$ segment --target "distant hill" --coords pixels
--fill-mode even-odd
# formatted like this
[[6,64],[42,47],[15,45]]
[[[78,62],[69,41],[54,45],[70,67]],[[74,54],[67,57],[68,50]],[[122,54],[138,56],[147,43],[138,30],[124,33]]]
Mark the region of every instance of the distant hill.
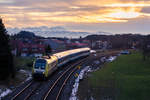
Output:
[[100,40],[107,41],[118,40],[119,39],[121,41],[125,40],[126,38],[126,40],[137,41],[142,39],[146,36],[138,34],[137,34],[116,34],[112,35],[89,35],[85,37],[85,39],[90,40],[95,40],[93,41]]
[[109,39],[109,38],[113,36],[107,35],[89,35],[85,37],[85,39],[90,40],[96,40],[94,41],[98,40],[102,40],[105,41]]
[[16,38],[35,38],[36,36],[33,32],[23,31],[22,31],[17,34],[13,36]]

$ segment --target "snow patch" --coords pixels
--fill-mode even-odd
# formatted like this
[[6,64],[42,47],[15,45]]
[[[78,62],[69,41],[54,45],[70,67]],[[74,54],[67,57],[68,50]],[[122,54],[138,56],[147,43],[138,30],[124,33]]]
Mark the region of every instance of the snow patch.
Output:
[[97,69],[92,69],[92,66],[89,66],[89,68],[87,72],[93,72],[98,70],[99,69],[101,68],[99,67],[95,68]]
[[0,95],[2,91],[0,88]]
[[90,50],[90,53],[96,53],[96,51],[94,50]]
[[32,79],[32,76],[30,71],[21,69],[20,68],[19,72],[25,74],[26,74],[28,75],[28,79],[27,77],[26,79],[23,83],[27,81]]
[[97,60],[93,62],[96,64],[100,64],[100,61]]
[[12,92],[10,89],[6,89],[6,90],[2,92],[2,90],[0,90],[2,93],[0,95],[0,100],[5,96]]
[[32,76],[30,74],[29,77],[24,81],[28,81],[32,79]]
[[90,97],[90,100],[96,100],[92,97]]
[[[15,87],[18,87],[25,83],[27,81],[31,80],[32,78],[31,72],[27,70],[20,69],[18,72],[22,74],[26,74],[28,77],[24,80],[26,81],[21,82],[18,86]],[[3,88],[5,89],[0,89],[0,100],[7,95],[12,92],[11,87],[9,88],[11,89]],[[14,88],[14,87],[13,86],[13,88]]]
[[92,54],[95,56],[97,56],[97,54]]
[[77,77],[73,86],[72,92],[70,97],[69,100],[78,100],[77,96],[76,96],[78,89],[79,85],[79,81],[82,80],[85,73],[88,72],[88,71],[90,67],[91,66],[88,66],[83,69],[81,71],[78,77]]
[[109,62],[111,62],[115,60],[116,58],[116,56],[111,56],[106,60]]
[[22,73],[26,73],[26,71],[22,69],[20,69],[19,72]]
[[19,71],[20,73],[29,74],[30,76],[31,73],[32,72],[27,70],[21,69]]
[[104,57],[100,58],[101,63],[102,62],[105,62],[106,61],[106,57]]

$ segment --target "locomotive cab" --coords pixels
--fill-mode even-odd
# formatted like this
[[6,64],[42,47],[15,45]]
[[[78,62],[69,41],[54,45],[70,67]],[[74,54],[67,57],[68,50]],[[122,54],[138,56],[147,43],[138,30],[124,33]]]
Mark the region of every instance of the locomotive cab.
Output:
[[39,77],[44,78],[45,76],[45,74],[46,70],[45,70],[47,65],[47,61],[44,59],[36,59],[33,66],[33,70],[32,74],[34,78],[38,78]]

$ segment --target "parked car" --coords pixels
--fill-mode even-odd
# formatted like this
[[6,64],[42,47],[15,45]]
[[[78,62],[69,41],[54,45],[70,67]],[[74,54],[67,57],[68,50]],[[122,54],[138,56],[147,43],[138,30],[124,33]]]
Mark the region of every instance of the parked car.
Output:
[[127,50],[123,50],[119,53],[122,54],[129,54],[131,53]]

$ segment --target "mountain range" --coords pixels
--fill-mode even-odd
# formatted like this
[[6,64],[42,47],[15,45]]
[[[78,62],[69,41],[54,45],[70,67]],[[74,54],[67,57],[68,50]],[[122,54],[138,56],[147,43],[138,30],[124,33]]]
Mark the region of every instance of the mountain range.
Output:
[[79,38],[80,36],[83,37],[94,34],[108,35],[112,35],[112,33],[104,32],[97,32],[93,33],[87,32],[82,32],[80,31],[78,32],[66,30],[64,27],[60,26],[52,27],[43,26],[39,27],[35,27],[19,28],[7,28],[8,34],[12,35],[17,34],[21,31],[27,31],[32,32],[36,35],[46,37],[60,37],[75,38]]

